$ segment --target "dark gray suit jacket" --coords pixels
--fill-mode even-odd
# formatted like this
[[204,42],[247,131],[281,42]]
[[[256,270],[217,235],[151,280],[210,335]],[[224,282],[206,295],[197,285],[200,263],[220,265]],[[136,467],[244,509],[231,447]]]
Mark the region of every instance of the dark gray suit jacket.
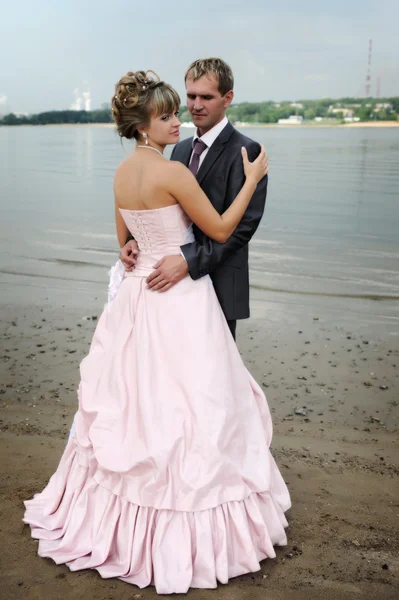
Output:
[[[249,317],[249,284],[248,243],[254,234],[263,215],[266,197],[268,178],[267,175],[258,185],[253,197],[239,225],[225,244],[221,244],[210,239],[194,225],[195,241],[181,247],[189,267],[189,273],[194,280],[209,274],[213,282],[216,293],[227,320],[243,319]],[[260,151],[260,145],[238,132],[229,122],[212,145],[197,173],[197,180],[217,211],[221,214],[228,208],[239,192],[245,180],[241,150],[242,146],[246,147],[251,162],[257,157]],[[171,158],[188,166],[192,150],[192,137],[177,144],[172,153]]]

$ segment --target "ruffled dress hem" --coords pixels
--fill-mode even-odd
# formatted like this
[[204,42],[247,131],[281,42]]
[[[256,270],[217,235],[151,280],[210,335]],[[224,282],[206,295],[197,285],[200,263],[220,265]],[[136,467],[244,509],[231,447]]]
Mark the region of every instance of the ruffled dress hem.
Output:
[[39,556],[53,559],[58,564],[66,564],[70,570],[96,569],[103,578],[117,578],[141,588],[154,584],[158,594],[185,593],[190,588],[212,589],[234,577],[259,570],[261,560],[276,557],[274,546],[287,545],[285,530],[288,524],[284,512],[290,507],[285,496],[280,498],[269,491],[251,493],[245,500],[230,501],[210,509],[188,512],[140,506],[132,503],[124,497],[102,486],[94,479],[95,461],[91,460],[85,467],[78,459],[77,445],[74,441],[67,446],[58,468],[43,491],[25,503],[26,509],[23,521],[31,526],[32,537],[40,540],[38,551]]

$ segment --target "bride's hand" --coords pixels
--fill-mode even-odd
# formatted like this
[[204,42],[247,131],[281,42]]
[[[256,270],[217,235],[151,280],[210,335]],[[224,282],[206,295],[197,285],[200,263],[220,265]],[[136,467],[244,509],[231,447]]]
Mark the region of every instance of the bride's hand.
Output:
[[258,157],[252,162],[249,161],[247,151],[245,147],[242,147],[242,152],[244,172],[247,179],[251,178],[258,184],[268,172],[268,158],[265,152],[263,144],[261,147],[261,151]]

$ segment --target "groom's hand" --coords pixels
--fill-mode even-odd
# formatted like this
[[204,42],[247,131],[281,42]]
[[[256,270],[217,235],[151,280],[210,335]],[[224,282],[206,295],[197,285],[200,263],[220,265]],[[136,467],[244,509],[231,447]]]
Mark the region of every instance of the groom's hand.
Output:
[[125,244],[125,245],[121,250],[119,256],[120,260],[124,263],[127,271],[132,271],[136,264],[138,256],[139,250],[137,242],[135,240],[131,240]]
[[153,291],[165,292],[172,287],[186,276],[188,272],[188,266],[185,258],[181,255],[171,255],[163,258],[154,265],[154,271],[149,276],[146,281],[149,289]]

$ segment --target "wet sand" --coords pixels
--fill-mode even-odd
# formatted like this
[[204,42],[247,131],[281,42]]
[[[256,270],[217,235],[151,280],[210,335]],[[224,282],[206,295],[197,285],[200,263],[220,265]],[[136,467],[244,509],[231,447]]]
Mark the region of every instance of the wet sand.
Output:
[[[277,549],[277,559],[263,561],[261,571],[235,579],[215,590],[190,590],[188,598],[228,600],[248,599],[287,600],[395,599],[399,592],[399,516],[398,473],[399,359],[398,336],[386,328],[368,327],[350,319],[332,319],[329,308],[305,309],[298,313],[287,308],[284,319],[276,316],[275,304],[266,302],[251,320],[239,323],[238,344],[247,366],[265,390],[274,420],[273,452],[291,493],[293,506],[289,513],[288,546]],[[57,466],[75,410],[79,363],[87,351],[104,299],[99,287],[67,293],[63,290],[15,286],[3,295],[0,403],[1,410],[0,515],[0,597],[9,600],[94,598],[98,600],[152,599],[157,597],[153,587],[142,590],[117,580],[102,580],[96,572],[69,572],[68,568],[36,556],[37,542],[31,539],[29,528],[22,523],[23,501],[42,489]]]

